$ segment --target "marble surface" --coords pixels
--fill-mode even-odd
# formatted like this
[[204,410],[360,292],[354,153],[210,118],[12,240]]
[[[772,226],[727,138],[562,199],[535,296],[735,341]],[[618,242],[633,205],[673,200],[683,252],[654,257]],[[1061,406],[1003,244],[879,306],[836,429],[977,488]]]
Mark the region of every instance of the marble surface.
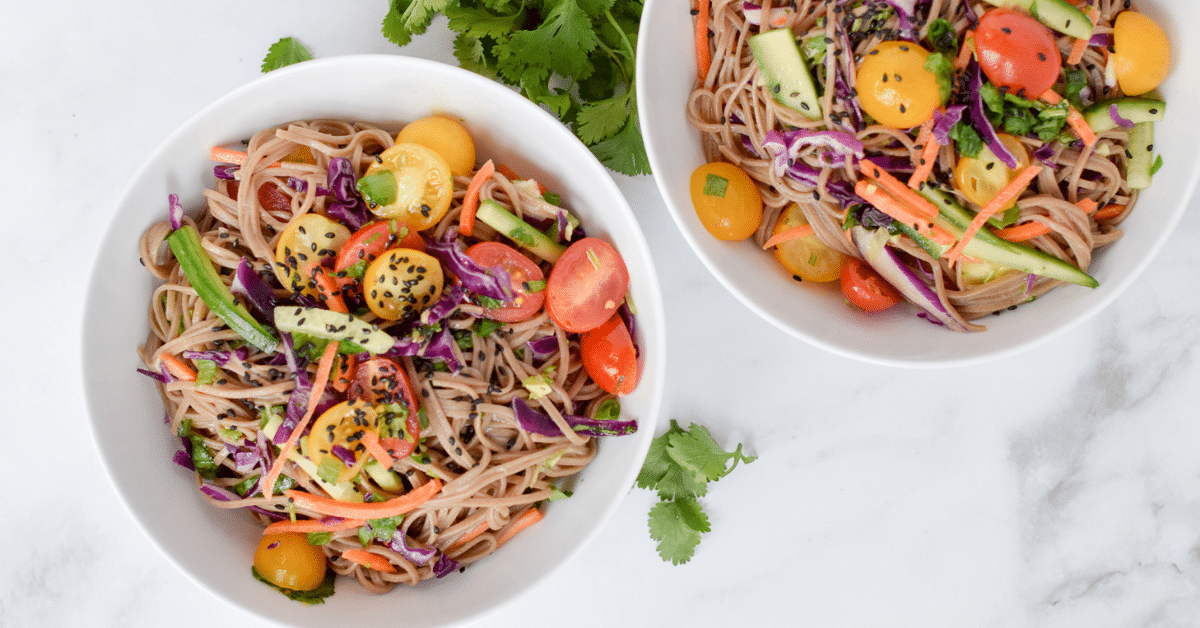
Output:
[[[559,574],[479,625],[526,627],[531,618],[565,617],[581,626],[744,625],[1099,628],[1200,626],[1200,246],[1200,203],[1196,199],[1162,252],[1133,287],[1100,315],[1042,346],[1000,361],[953,370],[913,371],[863,364],[819,351],[764,323],[724,291],[687,248],[649,177],[616,177],[642,222],[663,277],[670,347],[664,418],[705,423],[722,443],[743,442],[759,459],[714,485],[704,503],[713,524],[690,564],[674,567],[659,560],[645,526],[654,495],[633,489],[602,533]],[[0,167],[8,179],[3,211],[9,239],[0,323],[6,348],[0,366],[4,437],[0,439],[0,626],[269,626],[199,588],[151,545],[105,480],[89,429],[78,369],[82,299],[97,240],[132,172],[175,126],[221,94],[258,76],[266,47],[284,35],[300,38],[318,58],[367,51],[451,60],[448,35],[439,27],[401,50],[378,34],[387,2],[164,2],[112,0],[108,2],[6,3],[0,9],[0,118],[6,123]]]

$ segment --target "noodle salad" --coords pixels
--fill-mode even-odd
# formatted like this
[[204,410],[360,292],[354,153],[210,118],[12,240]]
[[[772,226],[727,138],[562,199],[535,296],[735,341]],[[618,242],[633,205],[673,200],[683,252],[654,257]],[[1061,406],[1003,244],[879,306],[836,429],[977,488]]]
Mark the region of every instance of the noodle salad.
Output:
[[161,282],[149,303],[150,334],[140,352],[145,374],[157,380],[171,430],[183,440],[175,461],[195,471],[200,492],[216,508],[243,510],[265,527],[251,567],[256,578],[305,603],[318,603],[332,593],[337,574],[351,576],[373,593],[453,573],[495,551],[514,535],[541,519],[548,502],[571,496],[572,478],[594,458],[598,438],[636,432],[637,420],[621,416],[620,398],[637,386],[639,367],[628,271],[618,251],[604,239],[589,236],[555,192],[489,159],[478,165],[474,141],[459,121],[433,115],[408,124],[395,134],[370,123],[329,120],[298,121],[259,131],[242,146],[212,148],[216,184],[203,192],[206,205],[191,217],[172,194],[168,219],[145,230],[140,243],[142,263]]
[[1162,163],[1154,154],[1154,123],[1163,120],[1165,104],[1155,91],[1171,65],[1169,45],[1162,27],[1123,0],[768,0],[760,4],[734,0],[701,0],[693,3],[698,78],[685,108],[689,123],[700,131],[707,162],[693,172],[689,190],[698,217],[710,234],[722,240],[751,240],[768,251],[796,281],[837,283],[849,304],[872,313],[906,301],[916,306],[921,317],[955,331],[983,331],[979,318],[1015,308],[1067,283],[1093,288],[1099,284],[1087,271],[1096,250],[1121,238],[1120,226]]

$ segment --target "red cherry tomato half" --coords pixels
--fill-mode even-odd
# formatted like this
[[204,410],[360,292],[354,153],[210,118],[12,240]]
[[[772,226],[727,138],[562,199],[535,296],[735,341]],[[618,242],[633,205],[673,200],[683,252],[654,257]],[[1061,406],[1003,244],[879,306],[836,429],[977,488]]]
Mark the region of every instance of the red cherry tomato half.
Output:
[[615,314],[598,327],[581,335],[580,348],[584,366],[589,375],[601,388],[610,393],[621,395],[631,392],[636,386],[639,374],[635,348],[631,337],[627,328],[619,315]]
[[553,321],[568,332],[582,333],[598,327],[610,318],[624,300],[629,281],[629,274],[622,258],[613,246],[598,238],[586,237],[571,244],[556,263],[547,282],[546,295],[546,308]]
[[841,271],[840,283],[843,294],[851,304],[867,312],[878,312],[889,308],[901,302],[901,296],[898,291],[865,262],[856,258],[848,258]]
[[1010,9],[994,9],[985,13],[980,19],[975,29],[974,42],[980,65],[987,78],[994,84],[1024,98],[1035,99],[1053,86],[1061,71],[1062,59],[1054,37],[1050,30],[1032,17]]
[[545,299],[544,275],[540,267],[534,262],[514,248],[499,242],[487,241],[478,243],[467,249],[466,254],[479,264],[486,268],[499,266],[509,274],[514,298],[503,306],[486,310],[485,317],[502,322],[518,322],[530,318],[540,310]]
[[393,360],[382,356],[375,356],[359,362],[355,366],[347,394],[348,398],[361,400],[374,404],[399,403],[409,409],[404,426],[409,438],[389,438],[381,439],[380,443],[396,457],[401,458],[411,454],[415,447],[420,434],[419,407],[414,391],[404,369]]
[[[291,199],[274,182],[268,182],[263,184],[258,188],[257,197],[259,204],[266,210],[272,212],[284,212],[291,213]],[[234,180],[229,182],[229,193],[232,200],[237,201],[240,188],[240,181]]]
[[425,252],[425,243],[417,231],[406,227],[403,222],[383,220],[367,224],[351,235],[338,251],[333,268],[338,271],[345,270],[361,260],[369,263],[389,248],[406,248]]

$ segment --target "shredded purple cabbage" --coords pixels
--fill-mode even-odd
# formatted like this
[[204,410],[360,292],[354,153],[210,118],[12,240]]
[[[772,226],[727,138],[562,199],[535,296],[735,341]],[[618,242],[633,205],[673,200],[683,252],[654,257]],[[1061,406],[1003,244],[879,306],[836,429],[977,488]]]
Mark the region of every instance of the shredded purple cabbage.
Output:
[[202,351],[188,350],[181,352],[181,357],[192,360],[201,359],[210,360],[221,366],[227,365],[229,361],[235,357],[243,361],[248,358],[249,352],[245,345],[234,350],[206,350]]
[[451,372],[456,373],[462,368],[455,353],[456,344],[452,333],[448,327],[442,326],[423,346],[420,353],[421,357],[440,359],[450,368]]
[[169,219],[172,229],[178,229],[182,227],[183,211],[182,205],[180,204],[178,195],[172,193],[168,195],[169,205]]
[[1055,142],[1047,142],[1033,151],[1033,157],[1045,165],[1050,166],[1056,166],[1054,159],[1057,151]]
[[354,168],[348,159],[335,157],[330,160],[328,168],[328,194],[336,200],[327,206],[327,214],[331,217],[344,223],[353,231],[358,230],[368,222],[369,218],[366,204],[356,189],[357,179]]
[[1101,33],[1097,34],[1093,34],[1089,41],[1089,46],[1094,47],[1107,47],[1113,44],[1113,39],[1111,34],[1107,33]]
[[308,187],[308,181],[294,176],[289,176],[285,184],[290,188],[298,192],[306,192]]
[[[564,418],[576,433],[589,436],[617,436],[631,434],[637,431],[637,420],[598,420],[580,416],[564,414]],[[515,417],[522,429],[528,432],[553,437],[561,436],[562,432],[550,416],[533,408],[522,397],[514,396],[511,404]]]
[[389,544],[390,548],[415,565],[423,565],[429,563],[434,557],[438,553],[436,548],[409,544],[409,540],[407,536],[403,531],[397,530],[394,534]]
[[1134,122],[1119,115],[1118,106],[1114,103],[1109,106],[1108,113],[1110,118],[1119,126],[1126,128],[1130,128],[1134,126]]
[[438,259],[444,267],[456,276],[465,288],[482,296],[507,302],[514,297],[511,288],[511,279],[508,273],[501,267],[484,268],[466,254],[462,244],[457,238],[457,229],[451,228],[444,233],[443,238],[427,243],[427,252]]
[[235,173],[240,170],[240,166],[229,164],[220,164],[214,166],[213,169],[214,177],[218,179],[227,180],[232,180],[236,179]]
[[764,138],[763,146],[772,152],[774,171],[782,177],[797,160],[802,149],[812,146],[823,148],[833,155],[855,157],[860,159],[864,157],[864,144],[852,135],[839,131],[809,131],[802,128],[783,132],[769,130]]
[[966,327],[953,316],[943,305],[935,292],[898,258],[894,251],[886,243],[886,232],[881,232],[882,238],[877,238],[876,233],[861,226],[855,226],[850,229],[851,238],[865,261],[908,300],[923,309],[930,315],[951,329],[958,331],[967,331]]
[[1011,169],[1016,169],[1018,164],[1016,157],[1008,150],[1000,140],[994,128],[988,119],[982,97],[982,73],[978,62],[972,58],[966,70],[969,83],[969,112],[972,124],[985,144],[999,160]]
[[438,559],[433,567],[433,572],[436,578],[441,578],[462,568],[461,564],[443,553],[439,555]]
[[[173,461],[180,466],[191,471],[195,471],[195,467],[191,456],[190,451],[181,450],[177,450],[173,457]],[[190,447],[190,443],[184,445]]]
[[940,109],[935,109],[933,116],[934,124],[932,128],[932,133],[939,143],[945,146],[951,142],[949,134],[954,126],[961,120],[963,112],[968,108],[964,105],[955,105],[946,108],[944,112]]
[[633,344],[635,351],[635,356],[640,357],[641,353],[639,344],[637,340],[637,333],[636,320],[627,302],[622,302],[617,311],[627,329]]
[[164,373],[158,373],[142,368],[136,368],[137,372],[147,376],[161,383],[165,384],[170,382],[170,380]]
[[341,445],[333,445],[330,450],[330,453],[340,460],[346,467],[351,468],[357,463],[357,459],[353,452]]
[[428,308],[422,311],[421,318],[423,324],[429,325],[439,322],[449,316],[463,303],[466,293],[462,285],[458,283],[452,283],[444,289],[442,294],[436,302]]
[[247,259],[243,257],[235,271],[234,277],[229,290],[235,295],[245,298],[251,311],[259,320],[274,326],[274,309],[278,303],[275,293],[262,277],[257,274]]
[[530,341],[526,344],[533,358],[538,361],[544,361],[553,355],[559,348],[558,338],[552,335],[543,337],[539,339]]

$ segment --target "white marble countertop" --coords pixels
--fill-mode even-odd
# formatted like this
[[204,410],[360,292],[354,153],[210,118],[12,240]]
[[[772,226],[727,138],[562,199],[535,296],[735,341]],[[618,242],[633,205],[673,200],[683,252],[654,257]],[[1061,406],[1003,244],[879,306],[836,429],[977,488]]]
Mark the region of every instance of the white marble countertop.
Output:
[[[528,626],[531,617],[566,617],[581,626],[745,625],[1100,628],[1200,626],[1200,251],[1200,202],[1193,198],[1190,211],[1143,276],[1105,312],[1050,342],[1001,361],[952,370],[904,370],[863,364],[817,350],[760,321],[708,275],[676,229],[650,177],[616,177],[647,232],[664,285],[670,350],[664,418],[705,423],[722,443],[744,442],[759,459],[716,484],[703,501],[713,524],[690,564],[675,566],[660,561],[646,527],[653,494],[634,489],[600,535],[564,570],[481,625]],[[296,36],[318,57],[365,52],[414,55],[451,62],[449,38],[437,29],[401,50],[379,35],[387,2],[109,0],[7,3],[0,10],[0,118],[6,122],[0,167],[6,176],[6,296],[0,309],[5,348],[0,367],[4,436],[0,441],[0,627],[63,626],[270,626],[208,593],[175,568],[143,535],[106,479],[89,430],[79,373],[80,307],[96,243],[133,171],[176,125],[225,92],[256,77],[267,47],[282,36]],[[580,591],[599,587],[611,592],[579,615]]]

